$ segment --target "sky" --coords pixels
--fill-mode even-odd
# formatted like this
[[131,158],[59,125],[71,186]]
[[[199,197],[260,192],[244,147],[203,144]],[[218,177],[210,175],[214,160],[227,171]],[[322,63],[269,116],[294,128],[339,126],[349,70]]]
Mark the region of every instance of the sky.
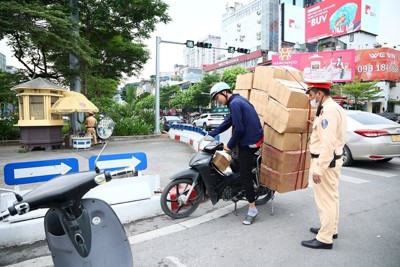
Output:
[[[190,0],[164,0],[169,6],[169,14],[172,19],[172,21],[166,25],[162,24],[158,25],[156,30],[150,39],[146,40],[145,43],[150,51],[150,58],[139,77],[128,77],[124,83],[138,81],[142,78],[147,79],[156,72],[156,37],[159,36],[162,41],[184,42],[187,40],[192,40],[197,41],[208,35],[221,35],[221,22],[222,16],[225,12],[226,0],[204,0],[200,1]],[[400,35],[396,27],[400,24],[400,4],[399,0],[380,0],[380,23],[379,28],[380,34],[376,40],[382,44],[386,42],[390,46],[400,46]],[[160,72],[172,72],[174,64],[184,64],[183,55],[184,45],[160,43]],[[4,39],[0,43],[0,52],[7,56],[7,65],[21,66],[12,55],[10,50],[6,47]],[[242,0],[241,2],[248,3],[248,0]]]

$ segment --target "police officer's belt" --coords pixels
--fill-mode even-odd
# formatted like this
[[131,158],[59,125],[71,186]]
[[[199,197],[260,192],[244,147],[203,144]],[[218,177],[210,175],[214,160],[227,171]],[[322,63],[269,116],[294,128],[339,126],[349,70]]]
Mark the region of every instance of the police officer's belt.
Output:
[[[318,158],[319,156],[319,154],[315,154],[311,153],[311,158]],[[342,156],[343,155],[334,155],[334,160],[340,159]]]

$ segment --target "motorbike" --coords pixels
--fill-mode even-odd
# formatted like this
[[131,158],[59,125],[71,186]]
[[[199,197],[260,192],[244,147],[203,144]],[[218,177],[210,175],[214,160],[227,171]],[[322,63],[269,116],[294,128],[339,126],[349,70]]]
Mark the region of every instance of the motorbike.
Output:
[[[222,172],[213,164],[213,159],[216,153],[223,150],[223,143],[218,141],[212,136],[206,135],[198,144],[204,147],[192,157],[189,163],[190,168],[179,172],[173,175],[170,182],[162,191],[160,201],[163,212],[172,218],[177,219],[186,217],[193,213],[201,203],[209,198],[214,206],[221,199],[234,202],[235,206],[234,211],[236,215],[237,202],[241,200],[246,200],[246,193],[240,181],[239,167],[236,159],[231,159],[230,166],[232,171]],[[261,159],[260,149],[254,156],[254,161],[252,173],[256,200],[256,205],[262,205],[274,198],[275,191],[270,189],[264,185],[260,184],[259,179]]]
[[[15,192],[16,201],[0,214],[0,222],[10,216],[21,215],[42,208],[48,208],[44,218],[44,227],[47,244],[52,256],[54,266],[128,266],[133,266],[133,259],[130,245],[123,226],[114,211],[109,204],[102,200],[93,198],[82,198],[86,193],[96,186],[104,184],[114,178],[128,175],[134,173],[134,169],[130,168],[113,171],[101,171],[95,163],[95,170],[62,175],[48,181],[22,196]],[[108,139],[97,157],[97,161],[107,145],[114,126],[113,121],[109,119],[98,124],[108,127],[101,130],[102,138]],[[11,191],[6,188],[1,191]]]

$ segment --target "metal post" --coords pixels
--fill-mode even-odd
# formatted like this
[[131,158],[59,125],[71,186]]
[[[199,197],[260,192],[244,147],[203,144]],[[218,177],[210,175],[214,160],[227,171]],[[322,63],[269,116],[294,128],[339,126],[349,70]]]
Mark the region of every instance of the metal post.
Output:
[[[155,102],[156,100],[155,107],[155,129],[154,133],[157,134],[161,134],[160,127],[159,128],[160,118],[160,45],[161,43],[165,43],[181,45],[185,45],[187,43],[185,42],[179,42],[163,40],[158,36],[156,38],[156,66],[155,97]],[[213,47],[210,49],[228,50],[228,48],[225,48]]]
[[158,35],[156,38],[156,74],[155,101],[156,99],[155,108],[155,134],[159,134],[161,133],[160,128],[160,53],[159,48],[161,41],[161,39]]
[[[70,84],[71,90],[80,93],[81,91],[81,82],[80,78],[78,74],[80,67],[80,62],[77,56],[73,52],[69,52],[69,58],[70,68],[75,74],[72,76]],[[81,131],[81,123],[83,120],[83,114],[75,112],[71,114],[71,126],[74,133]],[[79,25],[79,8],[76,0],[70,0],[71,14],[71,18],[75,25]],[[79,35],[79,27],[75,26],[73,30],[75,34]]]

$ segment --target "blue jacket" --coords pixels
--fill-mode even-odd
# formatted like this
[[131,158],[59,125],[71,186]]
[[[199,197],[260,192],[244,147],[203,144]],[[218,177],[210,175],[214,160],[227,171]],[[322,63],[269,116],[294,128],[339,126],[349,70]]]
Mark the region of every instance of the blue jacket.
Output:
[[246,146],[253,145],[259,143],[263,138],[263,130],[261,125],[260,120],[255,109],[251,103],[241,96],[237,94],[233,94],[229,100],[227,104],[230,111],[230,116],[224,120],[224,122],[218,127],[208,134],[214,137],[233,126],[233,130],[232,135],[227,145],[230,150],[236,145],[242,146]]

